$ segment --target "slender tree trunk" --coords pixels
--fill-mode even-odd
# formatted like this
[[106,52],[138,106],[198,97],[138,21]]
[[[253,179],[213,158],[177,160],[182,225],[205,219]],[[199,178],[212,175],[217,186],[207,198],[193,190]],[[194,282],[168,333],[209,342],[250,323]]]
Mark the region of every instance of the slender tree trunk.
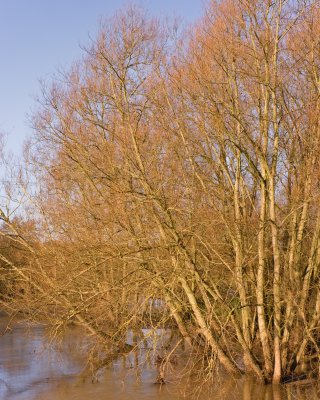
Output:
[[218,359],[228,372],[235,374],[239,373],[239,369],[229,357],[228,357],[210,331],[200,310],[195,297],[187,282],[184,278],[180,277],[180,281],[194,314],[196,320],[200,329],[201,333],[217,356]]

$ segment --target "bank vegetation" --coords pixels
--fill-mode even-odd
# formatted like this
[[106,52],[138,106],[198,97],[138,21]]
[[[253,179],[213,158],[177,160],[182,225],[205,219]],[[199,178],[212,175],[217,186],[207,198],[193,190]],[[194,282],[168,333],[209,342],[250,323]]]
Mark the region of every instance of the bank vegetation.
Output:
[[[1,232],[0,249],[2,307],[11,313],[18,312],[36,321],[47,321],[57,334],[73,321],[81,324],[112,355],[130,352],[133,348],[127,344],[128,332],[135,332],[138,338],[142,328],[167,328],[177,333],[191,355],[195,350],[199,362],[208,373],[219,365],[230,373],[248,373],[267,382],[279,383],[289,375],[319,374],[320,318],[319,264],[320,260],[319,154],[320,148],[320,9],[318,0],[225,0],[210,2],[201,21],[183,32],[177,24],[169,25],[149,17],[137,7],[129,7],[101,25],[99,36],[85,49],[83,58],[68,71],[55,78],[52,84],[43,86],[38,108],[33,117],[34,134],[26,147],[22,166],[10,171],[11,176],[2,189],[6,196],[1,212]],[[181,351],[176,344],[169,355]]]

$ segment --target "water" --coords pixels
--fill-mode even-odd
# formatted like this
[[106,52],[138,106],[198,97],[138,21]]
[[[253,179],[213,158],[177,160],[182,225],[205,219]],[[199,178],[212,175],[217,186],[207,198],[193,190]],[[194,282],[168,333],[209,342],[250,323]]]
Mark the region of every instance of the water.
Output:
[[216,377],[210,387],[210,394],[204,389],[201,393],[199,386],[193,381],[185,380],[183,384],[175,384],[171,382],[161,386],[155,384],[157,373],[152,359],[142,372],[136,367],[139,362],[134,356],[119,360],[114,366],[106,369],[100,374],[96,383],[92,383],[90,376],[86,378],[80,375],[85,363],[81,350],[85,344],[85,337],[79,328],[70,328],[59,345],[55,341],[50,342],[45,334],[45,327],[38,325],[28,325],[24,323],[16,323],[13,328],[6,331],[8,319],[3,316],[0,320],[0,344],[1,348],[0,359],[0,400],[86,400],[90,398],[97,400],[145,400],[164,400],[193,399],[191,392],[204,400],[311,400],[320,399],[320,387],[316,385],[288,385],[278,388],[256,384],[254,380]]

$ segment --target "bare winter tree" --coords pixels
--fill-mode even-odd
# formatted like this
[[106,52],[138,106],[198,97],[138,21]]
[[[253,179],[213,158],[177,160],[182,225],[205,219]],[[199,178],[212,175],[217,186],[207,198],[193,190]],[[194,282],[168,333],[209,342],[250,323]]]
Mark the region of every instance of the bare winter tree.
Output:
[[[29,202],[26,223],[32,225],[32,236],[21,233],[26,226],[10,218],[2,219],[15,235],[1,229],[6,241],[18,241],[24,252],[23,267],[9,254],[0,256],[3,263],[26,283],[17,299],[6,298],[7,307],[28,311],[33,318],[48,320],[57,333],[70,321],[78,320],[109,352],[109,361],[118,354],[132,350],[128,343],[128,331],[139,337],[142,327],[168,327],[179,333],[186,345],[200,353],[206,370],[221,364],[230,373],[251,373],[260,379],[278,384],[290,375],[314,374],[319,356],[320,291],[319,286],[320,236],[319,191],[319,160],[320,140],[319,123],[320,9],[317,1],[252,1],[228,0],[211,2],[204,17],[185,39],[132,6],[104,25],[83,60],[49,88],[44,88],[39,112],[34,117],[35,132],[25,161],[34,182],[29,189],[24,177],[20,181]],[[172,341],[170,356],[180,348]]]

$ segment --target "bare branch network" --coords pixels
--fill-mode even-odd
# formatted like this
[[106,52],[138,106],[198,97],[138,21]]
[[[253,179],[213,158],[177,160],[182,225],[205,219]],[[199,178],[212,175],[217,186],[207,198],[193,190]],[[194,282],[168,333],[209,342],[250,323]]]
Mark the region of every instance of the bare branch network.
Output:
[[[2,183],[8,203],[1,210],[1,303],[9,312],[20,311],[34,319],[48,322],[57,335],[70,321],[76,321],[88,330],[108,355],[106,360],[131,351],[143,340],[142,329],[169,328],[173,334],[168,345],[168,358],[180,353],[182,342],[195,354],[204,371],[213,371],[219,364],[232,373],[249,373],[267,382],[280,383],[288,376],[319,375],[320,315],[319,265],[320,261],[319,155],[320,151],[320,9],[318,1],[223,0],[211,2],[203,19],[186,34],[148,17],[140,10],[131,6],[105,23],[83,59],[59,80],[44,88],[38,111],[33,118],[35,133],[26,149],[23,167]],[[134,332],[135,342],[128,345],[129,332]]]

